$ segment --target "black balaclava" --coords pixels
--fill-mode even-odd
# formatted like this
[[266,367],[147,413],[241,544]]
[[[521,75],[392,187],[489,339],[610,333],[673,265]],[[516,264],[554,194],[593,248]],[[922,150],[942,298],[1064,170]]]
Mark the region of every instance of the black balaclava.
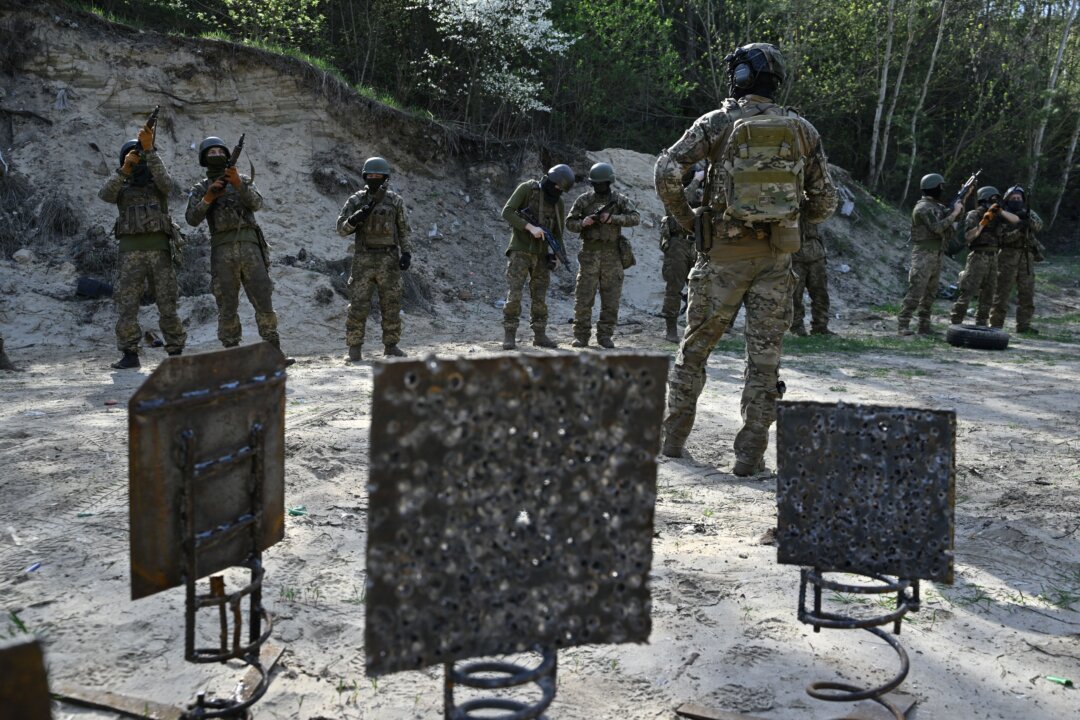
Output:
[[602,182],[595,182],[591,183],[596,195],[602,197],[606,197],[610,195],[611,191],[611,181],[604,181]]
[[942,186],[940,185],[934,188],[923,190],[923,195],[936,199],[940,199],[942,194]]
[[1007,191],[1005,197],[1007,198],[1014,194],[1019,193],[1022,197],[1019,199],[1009,199],[1004,204],[1005,209],[1006,209],[1013,213],[1018,213],[1026,209],[1026,195],[1023,190],[1015,186]]
[[379,191],[384,186],[387,181],[386,177],[375,178],[371,177],[364,177],[364,181],[369,193],[373,194]]
[[221,177],[224,173],[228,162],[228,158],[223,156],[208,156],[206,159],[207,174],[208,179],[215,180]]
[[545,175],[540,182],[541,188],[547,200],[552,203],[557,202],[561,196],[562,190]]

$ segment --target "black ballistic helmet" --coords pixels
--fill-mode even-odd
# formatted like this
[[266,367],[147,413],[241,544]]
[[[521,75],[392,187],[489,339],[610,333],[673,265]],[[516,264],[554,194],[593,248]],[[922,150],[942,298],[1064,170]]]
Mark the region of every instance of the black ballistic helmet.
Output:
[[139,149],[139,144],[137,139],[130,139],[123,144],[120,151],[120,165],[122,166],[127,155],[130,151]]
[[200,166],[207,167],[206,154],[210,148],[217,147],[221,147],[224,151],[227,159],[231,153],[229,149],[222,139],[214,136],[206,137],[200,144],[199,149],[199,162]]
[[572,188],[575,182],[575,177],[571,168],[565,164],[559,164],[550,168],[544,176],[562,192],[567,192]]

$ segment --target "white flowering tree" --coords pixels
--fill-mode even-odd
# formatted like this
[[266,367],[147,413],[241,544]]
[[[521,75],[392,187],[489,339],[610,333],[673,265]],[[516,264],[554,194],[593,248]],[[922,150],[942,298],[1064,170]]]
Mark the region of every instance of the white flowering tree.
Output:
[[572,38],[554,27],[548,15],[551,9],[551,0],[413,0],[411,8],[414,12],[424,13],[433,25],[435,41],[414,65],[425,91],[442,102],[441,117],[456,116],[467,124],[484,123],[490,127],[499,115],[507,113],[517,115],[548,110],[539,65],[553,55],[562,55],[570,46]]

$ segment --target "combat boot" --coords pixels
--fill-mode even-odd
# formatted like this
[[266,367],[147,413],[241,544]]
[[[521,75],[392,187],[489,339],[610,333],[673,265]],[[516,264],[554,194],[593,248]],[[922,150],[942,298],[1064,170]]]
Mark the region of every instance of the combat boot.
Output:
[[[280,341],[281,340],[277,339],[265,341],[267,342],[280,352]],[[295,363],[295,359],[285,355],[284,360],[285,367],[291,366]]]
[[171,357],[175,357],[183,355],[182,354],[182,349],[177,349],[175,350],[167,351],[167,355]]
[[737,460],[733,468],[732,473],[737,476],[742,477],[747,477],[759,474],[765,471],[765,463],[763,458],[754,463],[742,460]]
[[800,324],[791,326],[790,330],[793,334],[797,336],[804,337],[808,335],[806,328],[801,322]]
[[909,321],[902,320],[898,322],[898,334],[902,336],[910,336],[914,334],[909,325]]
[[1025,334],[1034,335],[1038,335],[1039,331],[1032,326],[1028,325],[1023,327],[1019,326],[1016,327],[1016,332]]
[[686,456],[685,446],[677,444],[673,441],[665,438],[661,450],[661,454],[667,457],[682,458]]
[[572,341],[571,346],[577,348],[583,348],[588,346],[588,339],[583,339],[576,338]]
[[384,349],[384,356],[389,357],[405,357],[406,353],[400,349],[396,343],[394,344],[386,345]]
[[516,348],[516,330],[506,329],[504,331],[504,339],[502,345],[502,350],[512,350]]
[[357,362],[363,360],[362,351],[362,345],[350,345],[348,351],[347,360],[350,362]]
[[680,339],[679,337],[677,323],[677,318],[670,317],[666,319],[666,330],[665,341],[673,343],[678,343]]
[[534,331],[534,336],[533,345],[543,348],[557,348],[558,346],[556,342],[546,335],[546,330],[541,329]]
[[598,344],[602,347],[606,349],[614,349],[615,345],[611,337],[602,337],[597,340]]
[[15,366],[10,360],[4,351],[0,348],[0,370],[15,371],[21,370]]
[[835,336],[838,334],[826,327],[824,328],[812,328],[810,332],[811,335]]
[[918,326],[917,334],[928,336],[934,336],[937,334],[932,327],[928,320],[927,322],[920,322]]
[[141,366],[139,358],[137,353],[125,351],[121,359],[111,364],[112,369],[129,369],[138,368]]

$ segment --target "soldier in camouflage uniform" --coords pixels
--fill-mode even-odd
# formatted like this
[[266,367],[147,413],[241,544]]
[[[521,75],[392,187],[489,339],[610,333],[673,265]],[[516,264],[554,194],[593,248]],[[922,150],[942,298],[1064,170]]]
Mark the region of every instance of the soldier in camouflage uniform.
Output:
[[976,326],[987,326],[997,279],[997,255],[1001,236],[1008,226],[1019,222],[1019,218],[1000,206],[1000,192],[992,186],[984,186],[977,191],[977,206],[965,216],[965,241],[970,249],[964,269],[960,273],[958,283],[958,296],[952,308],[950,322],[955,325],[963,323],[970,303],[978,296],[978,309],[976,315]]
[[942,252],[946,249],[957,218],[963,209],[963,202],[956,202],[952,209],[940,202],[944,179],[941,175],[934,173],[923,177],[919,183],[923,194],[912,210],[911,238],[913,245],[909,275],[909,285],[898,316],[898,331],[900,335],[911,335],[910,322],[917,309],[919,317],[918,333],[923,334],[932,334],[931,319],[932,306],[938,290]]
[[[793,280],[790,253],[797,248],[798,232],[791,218],[767,222],[752,222],[738,216],[754,209],[744,198],[756,188],[773,198],[781,197],[798,222],[821,223],[833,213],[837,197],[817,130],[806,120],[771,102],[785,75],[784,58],[771,44],[755,43],[739,48],[727,57],[731,96],[720,108],[699,118],[676,144],[661,153],[655,167],[655,187],[668,212],[688,233],[698,224],[702,244],[689,278],[688,322],[669,380],[662,453],[681,458],[695,418],[697,400],[703,388],[708,357],[732,320],[741,303],[745,301],[747,364],[741,406],[743,423],[734,441],[735,475],[744,476],[763,471],[769,428],[776,418],[775,404],[780,395],[778,375],[783,335],[791,325]],[[767,185],[736,182],[737,174],[728,175],[724,164],[743,144],[728,146],[733,135],[750,126],[780,124],[793,144],[778,148],[771,164],[782,166],[783,181],[769,179]],[[683,193],[682,177],[698,160],[709,159],[703,206],[694,212]]]
[[797,275],[793,295],[793,320],[790,328],[792,333],[804,337],[807,333],[804,323],[805,310],[804,305],[804,291],[809,293],[811,304],[811,334],[836,335],[828,327],[830,305],[829,300],[825,250],[817,225],[807,222],[800,224],[801,237],[800,250],[792,255],[793,272]]
[[178,314],[178,287],[169,244],[175,232],[168,211],[167,199],[173,183],[154,145],[154,130],[143,126],[138,137],[124,144],[120,153],[120,168],[99,191],[100,199],[118,206],[119,216],[113,230],[119,242],[119,265],[114,297],[118,315],[116,326],[117,347],[124,355],[111,366],[119,370],[140,367],[138,349],[142,333],[138,322],[139,304],[148,281],[153,288],[159,313],[159,322],[168,355],[180,355],[186,342],[186,334]]
[[[536,347],[555,348],[558,344],[546,334],[548,315],[546,296],[550,281],[550,272],[556,268],[556,257],[545,242],[543,228],[548,229],[559,243],[563,243],[565,208],[562,195],[572,187],[575,179],[573,171],[565,164],[552,166],[540,181],[531,180],[520,183],[502,209],[502,217],[512,228],[511,239],[505,253],[508,258],[507,272],[508,292],[504,310],[504,332],[503,349],[510,350],[516,348],[516,335],[519,323],[523,286],[528,282],[531,301],[531,326]],[[527,210],[538,224],[527,221],[519,214],[518,210]]]
[[190,188],[185,220],[194,227],[206,220],[210,229],[212,288],[219,312],[217,337],[225,348],[234,347],[242,341],[242,329],[238,313],[241,286],[253,306],[259,335],[264,340],[280,350],[277,316],[272,305],[272,282],[269,276],[269,247],[255,218],[255,212],[261,208],[263,200],[252,179],[239,173],[234,166],[227,166],[231,151],[219,137],[206,137],[199,147],[199,164],[207,168],[206,177]]
[[3,337],[0,335],[0,370],[15,371],[19,370],[8,357],[4,349],[4,344]]
[[410,228],[406,216],[405,203],[401,195],[389,189],[390,165],[383,157],[372,157],[365,161],[362,171],[365,187],[350,197],[340,212],[337,222],[338,234],[345,237],[355,232],[354,256],[349,280],[350,302],[346,324],[346,340],[349,348],[348,360],[354,362],[362,359],[362,346],[373,293],[378,291],[382,324],[382,338],[385,356],[400,357],[406,355],[398,346],[401,334],[402,273],[411,266]]
[[597,331],[597,343],[604,348],[614,348],[612,336],[616,326],[624,276],[624,270],[619,248],[620,228],[637,226],[640,222],[640,216],[629,197],[612,189],[615,176],[614,168],[609,163],[597,163],[590,169],[589,180],[593,187],[575,200],[566,219],[566,228],[582,235],[582,249],[579,255],[579,270],[576,281],[573,330],[575,339],[571,344],[575,347],[587,347],[591,331],[592,309],[598,288],[601,302]]
[[[697,253],[693,234],[686,232],[672,216],[668,215],[661,220],[661,233],[660,248],[663,254],[662,275],[665,282],[665,294],[661,314],[665,319],[666,329],[665,338],[668,342],[677,343],[679,339],[677,322],[689,273],[695,262]],[[705,172],[696,166],[692,173],[687,173],[683,180],[687,183],[684,193],[691,208],[700,207],[702,198],[702,188]]]
[[1023,187],[1015,186],[1006,191],[1003,209],[1015,216],[1018,222],[1006,228],[1000,239],[1001,248],[997,257],[997,274],[993,305],[990,315],[990,327],[1002,328],[1007,314],[1009,301],[1014,283],[1017,289],[1016,332],[1037,334],[1037,330],[1030,324],[1034,313],[1034,263],[1044,260],[1044,248],[1035,236],[1044,227],[1041,218],[1027,206]]

